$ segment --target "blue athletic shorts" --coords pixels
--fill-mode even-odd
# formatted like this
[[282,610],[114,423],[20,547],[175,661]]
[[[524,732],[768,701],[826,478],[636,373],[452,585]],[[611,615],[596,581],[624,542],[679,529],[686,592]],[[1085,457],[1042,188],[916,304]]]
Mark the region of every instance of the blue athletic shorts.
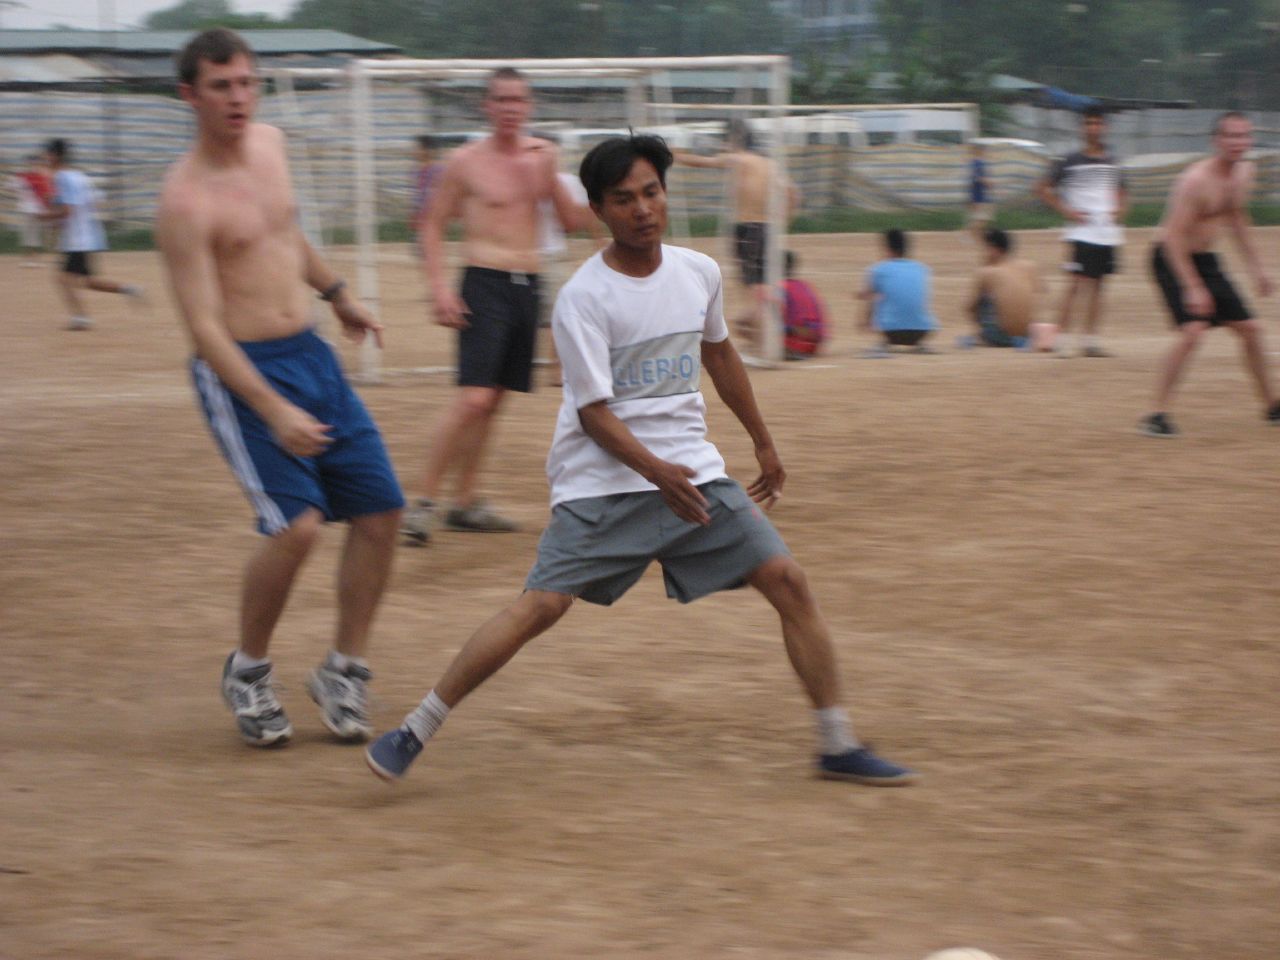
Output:
[[192,358],[191,371],[204,414],[222,452],[257,513],[257,529],[265,535],[279,534],[306,508],[316,507],[329,522],[403,508],[404,498],[377,427],[344,376],[333,348],[311,329],[279,340],[239,343],[248,358],[278,393],[331,428],[332,444],[318,457],[296,457],[277,444],[264,420],[225,386],[205,360]]

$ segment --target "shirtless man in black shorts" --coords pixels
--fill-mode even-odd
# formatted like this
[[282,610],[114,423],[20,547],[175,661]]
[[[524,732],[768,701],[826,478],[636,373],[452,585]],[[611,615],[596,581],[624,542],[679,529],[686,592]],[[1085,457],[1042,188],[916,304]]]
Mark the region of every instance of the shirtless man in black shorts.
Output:
[[1172,189],[1163,221],[1158,229],[1152,257],[1153,272],[1179,332],[1178,339],[1162,365],[1157,382],[1154,411],[1141,421],[1140,431],[1154,437],[1172,437],[1179,432],[1168,415],[1171,394],[1185,366],[1204,334],[1212,327],[1224,326],[1240,337],[1245,365],[1255,380],[1268,422],[1280,424],[1280,407],[1268,376],[1262,329],[1221,269],[1211,248],[1220,230],[1225,226],[1237,244],[1259,296],[1268,296],[1272,289],[1249,232],[1251,222],[1246,205],[1255,179],[1255,164],[1244,159],[1252,145],[1252,123],[1244,114],[1232,111],[1219,116],[1213,131],[1214,155],[1191,165],[1179,176]]

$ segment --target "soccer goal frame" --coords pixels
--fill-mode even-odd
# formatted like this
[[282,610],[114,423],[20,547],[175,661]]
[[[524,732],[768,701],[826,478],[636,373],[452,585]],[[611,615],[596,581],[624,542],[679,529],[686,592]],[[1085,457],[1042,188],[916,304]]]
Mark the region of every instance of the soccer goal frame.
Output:
[[[692,71],[732,72],[737,75],[738,107],[757,110],[777,119],[768,154],[777,165],[776,187],[770,193],[766,281],[772,291],[780,288],[786,219],[786,155],[781,110],[790,100],[790,58],[777,55],[745,55],[741,56],[525,59],[356,59],[344,68],[284,67],[271,72],[285,117],[302,110],[294,91],[295,82],[321,81],[346,85],[350,123],[349,133],[354,183],[355,291],[377,316],[382,312],[378,270],[378,214],[374,132],[375,84],[390,81],[404,83],[483,78],[500,67],[515,67],[527,76],[536,93],[540,79],[619,77],[625,82],[625,125],[640,130],[677,123],[676,92],[696,86],[680,80]],[[310,174],[304,151],[295,154],[295,175],[303,201],[302,223],[313,241],[319,244],[322,230],[312,214],[306,213]],[[776,304],[770,303],[777,322],[764,324],[759,351],[766,361],[783,359],[782,328]],[[360,378],[369,383],[384,378],[380,350],[368,339],[360,352]],[[688,235],[688,215],[679,192],[673,190],[671,218],[678,234]],[[752,104],[759,90],[764,89],[766,103]]]

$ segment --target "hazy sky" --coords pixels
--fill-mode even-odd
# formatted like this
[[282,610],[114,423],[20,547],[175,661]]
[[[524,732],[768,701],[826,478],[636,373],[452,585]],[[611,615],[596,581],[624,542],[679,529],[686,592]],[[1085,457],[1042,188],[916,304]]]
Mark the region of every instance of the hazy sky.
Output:
[[[177,0],[0,0],[0,25],[7,29],[28,29],[45,28],[59,24],[85,29],[99,29],[114,19],[119,28],[137,27],[148,14],[176,5]],[[231,7],[241,13],[261,12],[280,17],[294,5],[295,0],[232,0]]]

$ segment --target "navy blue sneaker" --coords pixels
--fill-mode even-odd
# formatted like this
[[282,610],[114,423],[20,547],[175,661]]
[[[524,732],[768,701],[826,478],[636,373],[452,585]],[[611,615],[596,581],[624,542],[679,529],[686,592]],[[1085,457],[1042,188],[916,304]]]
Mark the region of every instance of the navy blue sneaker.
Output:
[[911,784],[919,778],[916,772],[878,757],[868,748],[864,747],[837,754],[821,755],[818,759],[819,775],[826,779],[846,780],[866,785],[881,786],[901,786]]
[[402,727],[380,736],[365,750],[365,759],[373,773],[384,780],[391,782],[401,778],[424,747],[423,742],[409,730]]

